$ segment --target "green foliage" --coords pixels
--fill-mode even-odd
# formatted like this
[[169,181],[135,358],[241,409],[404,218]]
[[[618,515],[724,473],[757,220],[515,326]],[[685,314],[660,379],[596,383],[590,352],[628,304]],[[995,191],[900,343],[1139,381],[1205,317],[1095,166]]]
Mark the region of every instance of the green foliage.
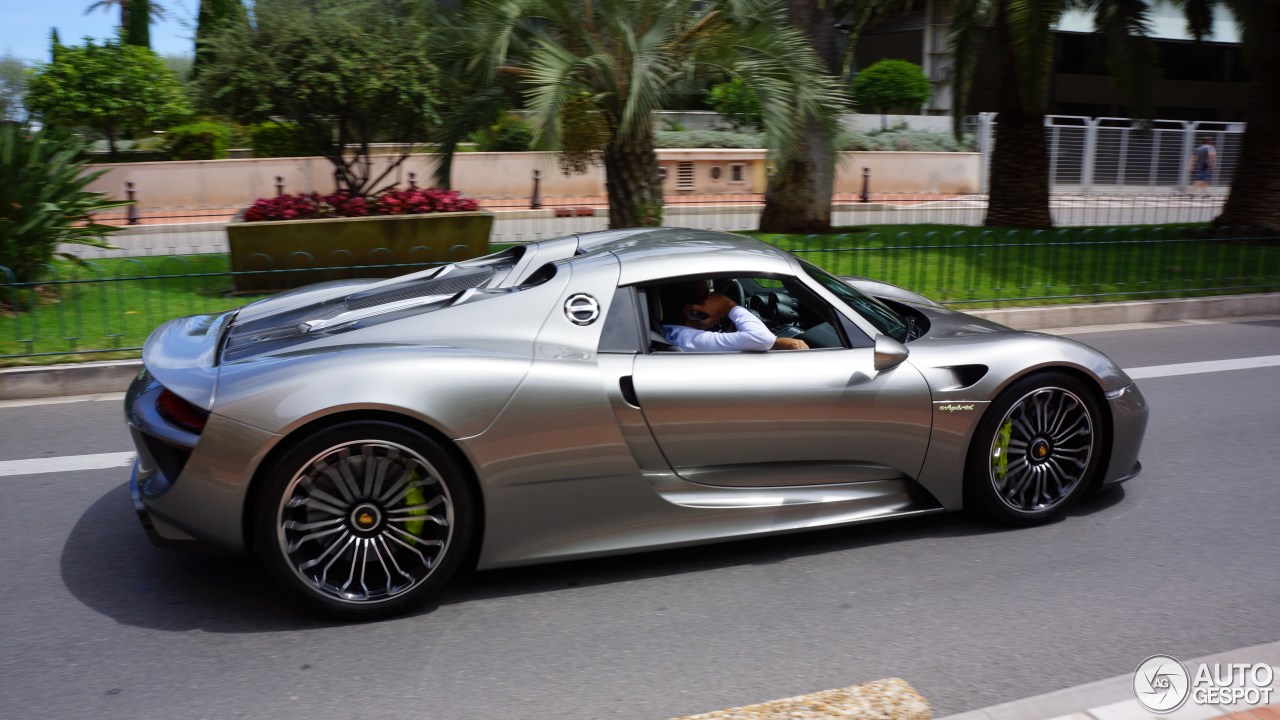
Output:
[[928,101],[931,95],[931,85],[919,65],[900,60],[880,60],[859,73],[854,80],[853,87],[855,101],[862,107],[876,109],[883,113],[895,108],[917,110]]
[[696,130],[692,131],[659,131],[655,133],[655,147],[662,148],[765,148],[766,144],[764,135],[757,133],[716,130]]
[[[602,0],[598,2],[549,2],[545,0],[478,0],[464,4],[464,15],[451,26],[457,34],[439,46],[440,64],[460,76],[459,102],[448,111],[471,117],[484,116],[502,97],[492,89],[510,88],[509,77],[522,92],[535,130],[552,148],[566,149],[566,108],[586,98],[588,112],[576,112],[577,118],[596,119],[604,130],[603,152],[612,196],[610,223],[617,226],[660,223],[661,191],[653,148],[653,112],[664,108],[695,79],[709,75],[738,77],[755,92],[770,146],[780,160],[795,152],[810,119],[832,129],[846,100],[836,81],[828,75],[805,37],[787,22],[786,4],[777,0]],[[441,139],[445,155],[456,146],[458,123],[446,123],[450,135]]]
[[[0,265],[8,268],[16,282],[25,283],[36,279],[42,267],[52,259],[59,244],[77,244],[109,248],[102,238],[117,228],[91,222],[91,214],[128,204],[107,199],[103,194],[85,191],[86,186],[105,172],[83,173],[85,163],[75,159],[81,148],[75,141],[49,139],[41,132],[31,133],[29,129],[9,124],[0,127]],[[8,279],[0,272],[0,282]],[[0,297],[12,303],[15,299]]]
[[253,26],[222,25],[211,34],[204,46],[209,52],[209,62],[201,67],[198,80],[203,104],[246,124],[280,118],[296,126],[309,145],[333,163],[338,188],[357,196],[375,193],[408,155],[376,168],[368,159],[367,144],[390,138],[408,144],[424,139],[428,122],[434,119],[436,69],[425,57],[424,48],[428,44],[427,7],[411,0],[257,0]]
[[950,132],[933,132],[913,130],[902,127],[870,132],[847,131],[842,134],[838,148],[843,151],[905,151],[928,152],[971,152],[975,150],[975,138],[970,134],[959,140]]
[[250,146],[255,158],[288,157],[302,157],[311,156],[316,153],[305,141],[296,125],[270,121],[251,125],[248,129]]
[[65,46],[60,48],[54,61],[37,67],[31,78],[26,102],[29,110],[48,124],[65,128],[86,127],[94,129],[106,137],[114,155],[116,138],[179,122],[189,116],[189,107],[180,82],[157,55],[149,49],[110,40],[99,45],[88,39],[83,46]]
[[27,70],[26,63],[21,59],[7,54],[0,57],[0,122],[7,120],[21,120],[25,116],[24,101],[27,90]]
[[728,120],[736,132],[749,127],[759,132],[763,128],[763,119],[761,115],[759,101],[755,92],[746,86],[740,77],[736,77],[729,81],[715,85],[708,91],[707,104],[713,110]]
[[533,130],[527,121],[520,117],[511,113],[504,113],[497,122],[473,133],[470,137],[478,152],[516,152],[535,149],[535,140]]
[[172,160],[206,160],[226,158],[232,129],[223,123],[204,121],[169,128],[165,133],[163,147]]
[[208,64],[212,58],[212,51],[207,44],[210,37],[224,26],[230,26],[239,32],[244,32],[248,26],[248,17],[242,0],[200,0],[195,35],[195,55],[191,71],[192,78],[198,76],[203,66]]

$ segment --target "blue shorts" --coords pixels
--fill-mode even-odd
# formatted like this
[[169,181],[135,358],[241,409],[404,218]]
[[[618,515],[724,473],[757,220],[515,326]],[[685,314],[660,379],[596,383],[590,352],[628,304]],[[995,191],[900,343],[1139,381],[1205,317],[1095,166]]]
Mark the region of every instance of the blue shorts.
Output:
[[1194,180],[1198,182],[1207,182],[1211,180],[1211,171],[1207,169],[1197,170],[1194,176]]

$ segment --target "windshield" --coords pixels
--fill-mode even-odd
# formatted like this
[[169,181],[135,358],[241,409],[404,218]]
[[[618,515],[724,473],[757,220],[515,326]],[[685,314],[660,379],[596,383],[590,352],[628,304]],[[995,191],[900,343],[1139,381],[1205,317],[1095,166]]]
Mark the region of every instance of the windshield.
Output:
[[810,276],[874,326],[878,331],[894,339],[905,342],[907,331],[906,322],[895,311],[824,270],[800,258],[802,265]]

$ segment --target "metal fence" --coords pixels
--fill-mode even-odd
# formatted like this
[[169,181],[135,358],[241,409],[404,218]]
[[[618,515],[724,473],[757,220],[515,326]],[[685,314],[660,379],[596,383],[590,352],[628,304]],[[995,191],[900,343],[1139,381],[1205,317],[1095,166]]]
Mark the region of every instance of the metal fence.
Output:
[[[105,215],[95,218],[100,222],[125,226],[108,240],[120,249],[103,250],[71,245],[60,246],[60,251],[85,259],[180,255],[228,252],[226,226],[233,216],[233,211],[195,210],[142,216],[132,226],[124,215]],[[1051,197],[1051,210],[1056,226],[1065,227],[1207,223],[1220,213],[1225,197],[1221,192],[1202,196],[1177,196],[1167,193],[1059,193]],[[833,196],[833,223],[840,228],[933,225],[981,226],[986,209],[986,195],[895,194],[871,192],[865,201],[858,195],[844,194]],[[491,240],[493,244],[522,243],[608,228],[607,201],[603,198],[548,198],[539,209],[530,209],[528,198],[488,199],[483,207],[496,212]],[[707,195],[670,197],[664,209],[663,225],[726,231],[750,231],[758,228],[764,198],[759,195]]]
[[[774,237],[775,244],[841,274],[866,276],[901,285],[956,307],[1101,301],[1280,290],[1280,238],[1261,238],[1244,234],[1152,228],[994,232],[978,228],[953,232],[854,233],[836,236]],[[371,275],[380,270],[367,265],[320,267],[327,259],[314,259],[315,267],[300,266],[249,273],[232,273],[225,254],[115,258],[46,266],[37,281],[19,282],[7,268],[0,268],[0,360],[16,365],[38,357],[76,359],[136,354],[148,333],[158,324],[175,316],[227,310],[253,299],[233,292],[238,276],[287,273],[308,280]],[[427,265],[396,266],[407,272]]]
[[[1051,115],[1045,117],[1045,129],[1049,155],[1051,188],[1055,194],[1118,194],[1137,193],[1167,197],[1176,193],[1187,193],[1191,186],[1191,157],[1195,149],[1205,137],[1213,141],[1217,157],[1209,183],[1210,188],[1228,188],[1234,178],[1245,124],[1216,121],[1139,120],[1123,118]],[[968,119],[968,126],[976,135],[979,152],[983,155],[981,187],[984,192],[989,188],[989,159],[998,135],[998,120],[995,113],[981,113]]]

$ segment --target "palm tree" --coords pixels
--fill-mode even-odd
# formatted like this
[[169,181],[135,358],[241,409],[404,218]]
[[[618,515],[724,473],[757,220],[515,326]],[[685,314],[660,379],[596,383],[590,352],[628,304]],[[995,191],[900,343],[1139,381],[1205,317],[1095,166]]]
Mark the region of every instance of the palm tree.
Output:
[[1275,141],[1280,135],[1280,42],[1280,3],[1267,0],[1181,0],[1190,33],[1198,40],[1212,33],[1214,7],[1220,5],[1227,7],[1241,27],[1252,87],[1237,168],[1223,212],[1213,221],[1216,226],[1252,226],[1280,231],[1280,205],[1275,201],[1280,195],[1280,144]]
[[[782,160],[796,153],[806,119],[815,117],[831,128],[845,100],[803,37],[786,23],[783,5],[771,0],[486,0],[469,5],[458,27],[469,29],[467,40],[453,46],[455,62],[442,62],[443,67],[463,67],[472,87],[498,87],[501,74],[518,79],[535,131],[553,147],[586,150],[580,140],[587,135],[600,138],[612,227],[655,226],[661,223],[663,199],[651,117],[690,75],[715,71],[740,76],[758,95],[771,149]],[[497,96],[493,93],[482,102],[457,110],[478,118]]]
[[[834,138],[816,117],[805,121],[796,151],[784,162],[778,164],[777,171],[770,180],[759,225],[760,230],[766,232],[787,232],[820,233],[831,231],[831,197],[834,186],[835,168]],[[789,22],[806,38],[822,63],[822,71],[833,75],[839,71],[839,54],[836,42],[836,17],[833,2],[816,3],[811,0],[788,0]]]
[[1113,81],[1132,97],[1134,113],[1142,117],[1150,112],[1155,67],[1154,46],[1148,39],[1147,3],[1143,0],[958,0],[951,24],[955,130],[959,136],[974,69],[984,51],[991,57],[1000,74],[997,140],[991,158],[989,202],[985,225],[1042,228],[1052,226],[1049,202],[1048,154],[1044,127],[1053,63],[1053,33],[1063,12],[1080,7],[1093,12],[1096,28],[1105,41]]
[[[813,120],[807,122],[795,153],[785,162],[779,163],[776,173],[771,177],[759,226],[760,231],[818,233],[831,232],[831,197],[834,185],[836,150],[834,137]],[[847,83],[851,80],[855,46],[862,29],[871,18],[891,10],[908,10],[913,4],[911,0],[842,0],[816,3],[811,0],[788,0],[789,22],[808,39],[823,65],[825,71]],[[839,49],[841,40],[845,49]]]
[[[95,0],[86,8],[85,15],[97,10],[109,12],[116,8],[119,8],[120,20],[121,27],[127,26],[128,16],[129,0]],[[161,4],[152,2],[147,10],[152,20],[161,20],[167,16],[167,11]]]

